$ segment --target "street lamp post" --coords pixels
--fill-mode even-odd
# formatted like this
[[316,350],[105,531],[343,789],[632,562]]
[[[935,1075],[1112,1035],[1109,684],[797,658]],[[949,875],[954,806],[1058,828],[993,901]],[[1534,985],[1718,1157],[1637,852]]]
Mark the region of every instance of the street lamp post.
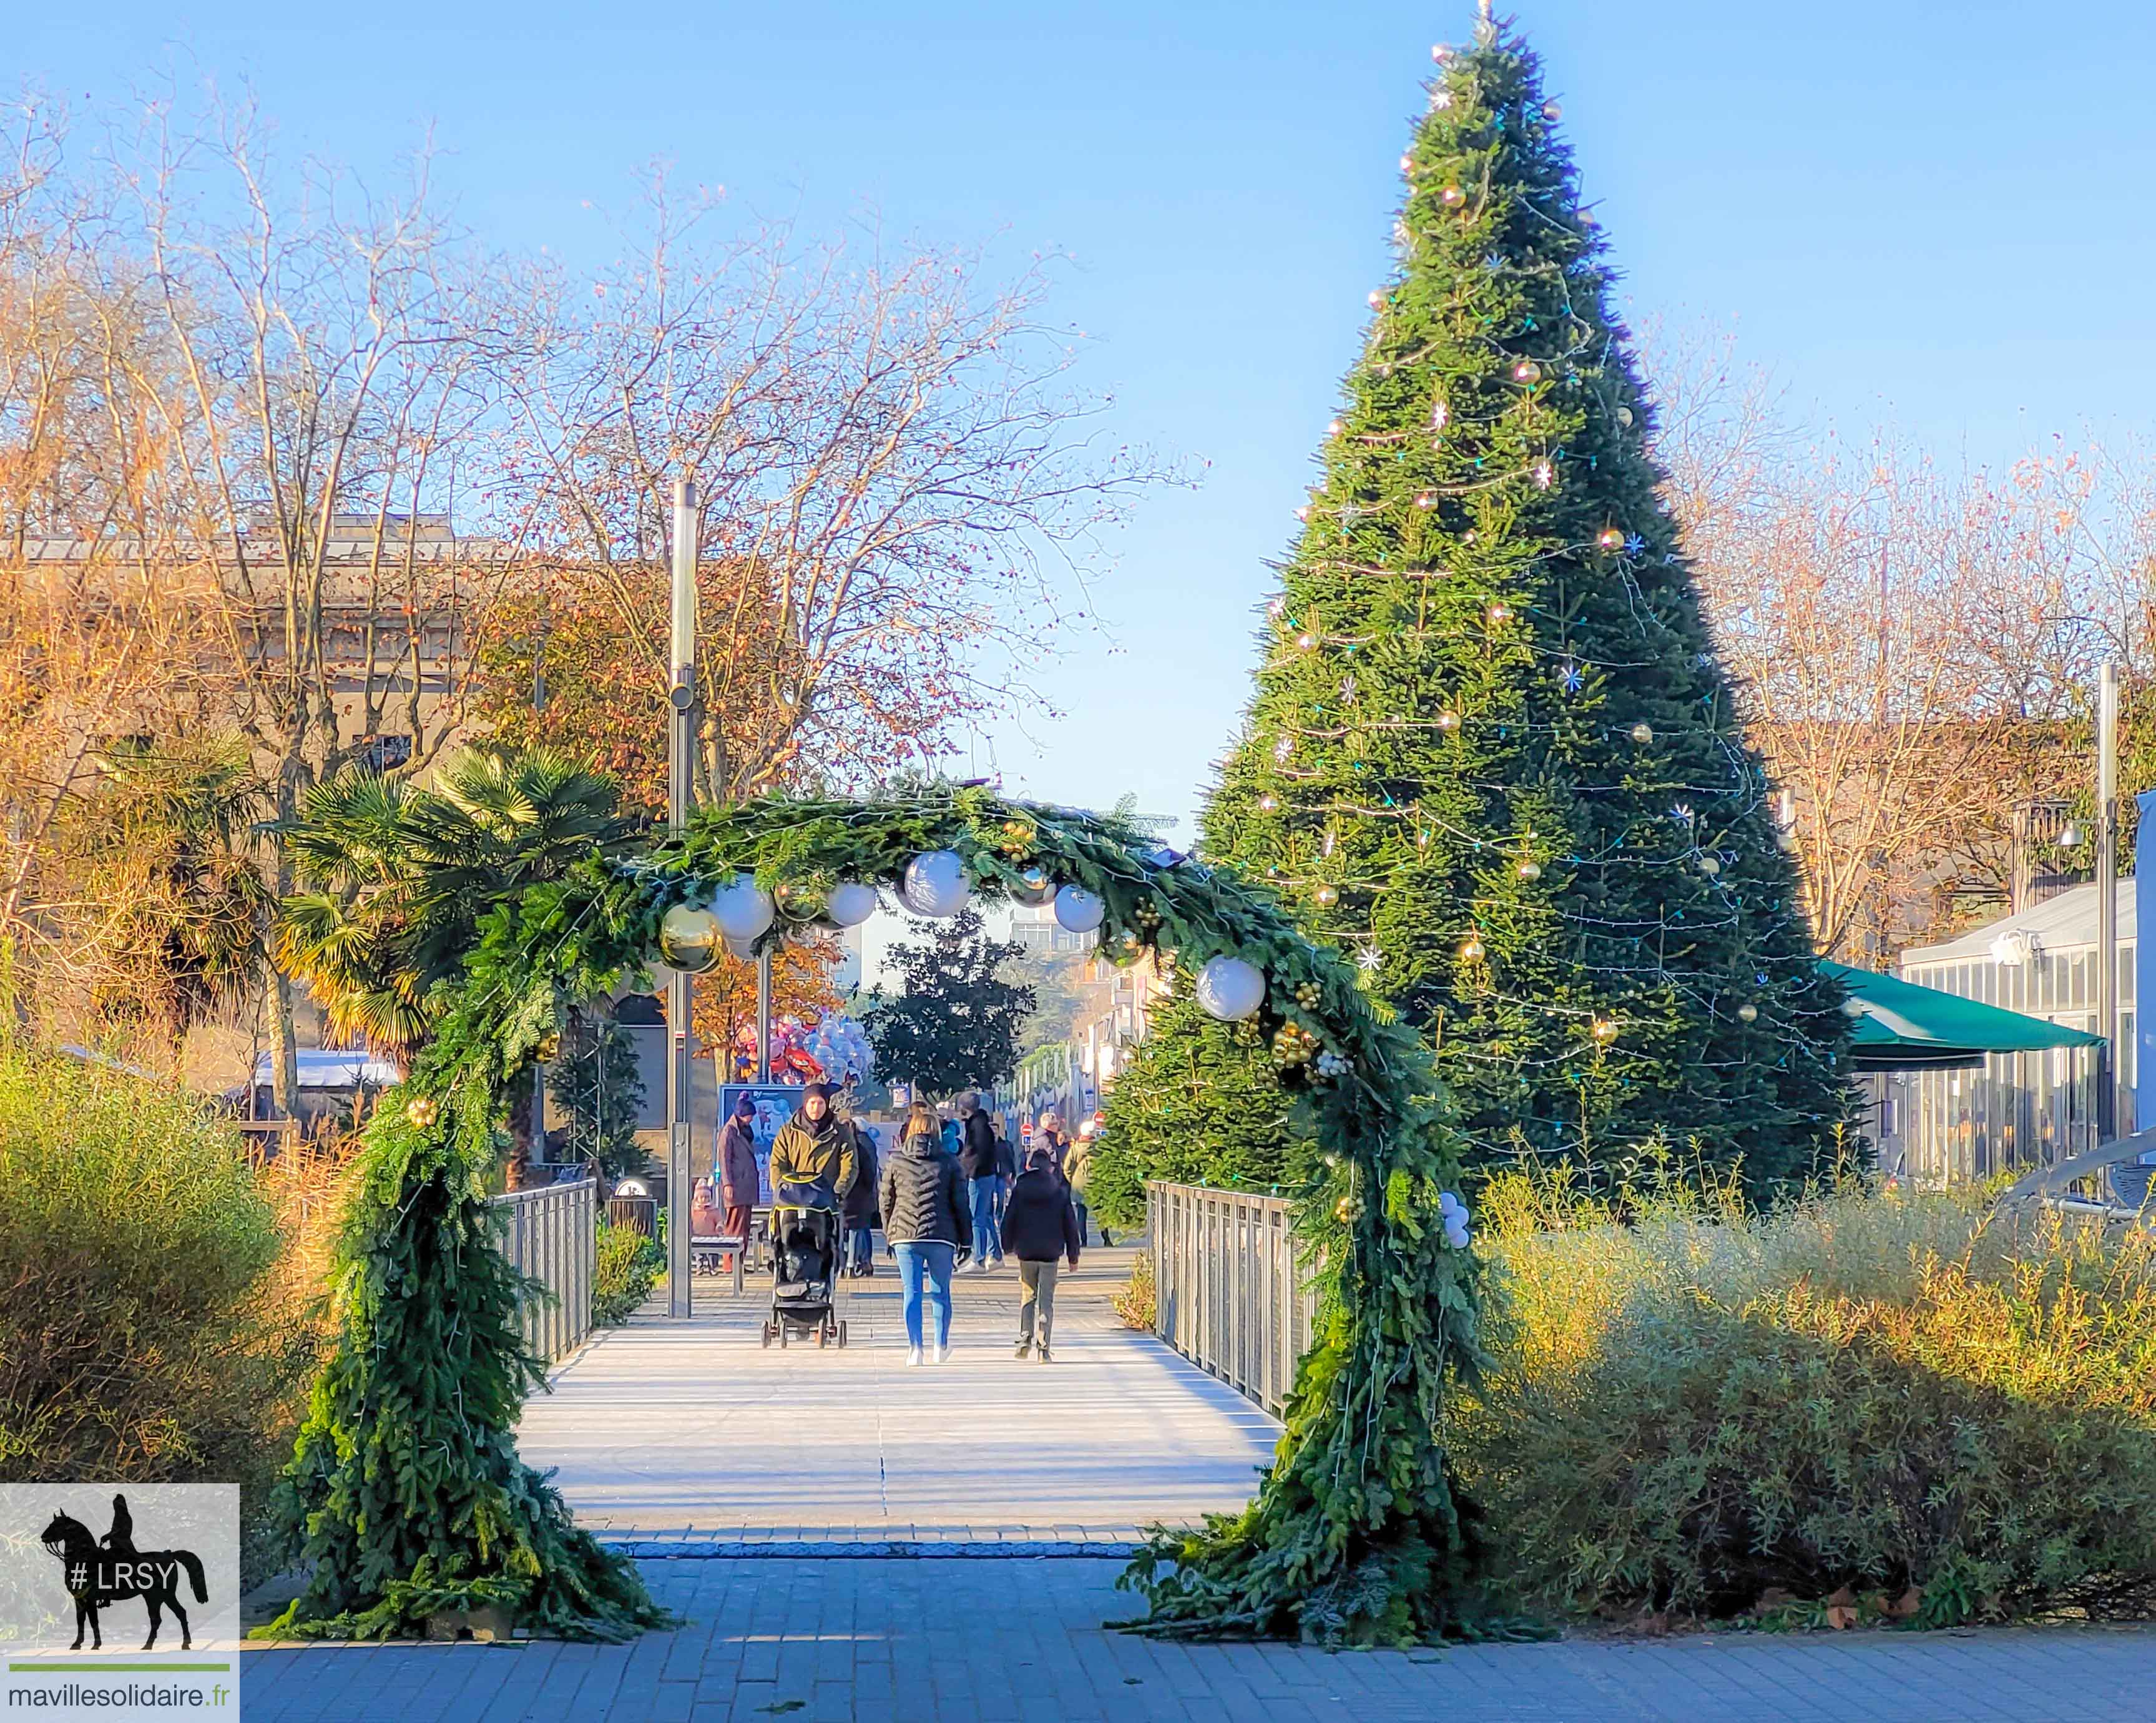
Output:
[[2097,1027],[2103,1042],[2097,1052],[2097,1126],[2100,1141],[2109,1142],[2118,1136],[2117,1103],[2119,1062],[2116,1044],[2119,1021],[2117,931],[2118,679],[2117,661],[2107,660],[2100,668],[2097,786],[2096,818],[2096,919]]
[[[670,789],[669,830],[680,834],[687,825],[691,803],[691,775],[697,696],[696,662],[696,584],[699,515],[696,481],[686,474],[674,481],[669,739]],[[667,1248],[670,1316],[687,1319],[690,1311],[693,1051],[692,1026],[693,976],[676,969],[670,978],[667,1018],[669,1052],[666,1088],[668,1129]]]

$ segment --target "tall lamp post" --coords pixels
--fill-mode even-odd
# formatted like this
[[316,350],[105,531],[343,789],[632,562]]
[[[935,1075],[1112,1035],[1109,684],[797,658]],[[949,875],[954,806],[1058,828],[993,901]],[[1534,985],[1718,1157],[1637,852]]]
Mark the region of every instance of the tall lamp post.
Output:
[[2097,1052],[2097,1125],[2099,1142],[2109,1142],[2118,1136],[2117,1106],[2120,1062],[2116,1045],[2119,1019],[2117,928],[2118,666],[2109,659],[2100,668],[2096,821],[2096,933],[2097,1026],[2103,1041]]
[[[691,803],[691,775],[697,696],[696,661],[696,583],[699,517],[696,480],[687,474],[675,481],[669,702],[670,831],[680,834],[687,825]],[[668,1050],[666,1093],[668,1127],[667,1250],[670,1316],[690,1317],[692,1170],[693,976],[678,969],[671,973],[667,1007]]]

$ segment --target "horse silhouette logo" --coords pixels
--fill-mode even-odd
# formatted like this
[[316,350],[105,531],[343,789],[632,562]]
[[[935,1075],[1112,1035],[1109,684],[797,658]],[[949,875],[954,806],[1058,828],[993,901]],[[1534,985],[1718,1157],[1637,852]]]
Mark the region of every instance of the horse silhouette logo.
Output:
[[88,1527],[65,1514],[55,1514],[42,1535],[44,1547],[62,1561],[65,1587],[74,1602],[77,1632],[70,1649],[80,1650],[85,1629],[92,1636],[92,1649],[102,1650],[100,1610],[116,1602],[140,1597],[147,1609],[149,1632],[142,1650],[154,1650],[165,1608],[169,1607],[180,1623],[183,1649],[192,1648],[188,1617],[181,1602],[179,1580],[184,1571],[198,1605],[209,1601],[202,1562],[193,1552],[183,1549],[141,1552],[134,1546],[131,1516],[124,1495],[114,1496],[111,1529],[102,1540],[95,1538]]

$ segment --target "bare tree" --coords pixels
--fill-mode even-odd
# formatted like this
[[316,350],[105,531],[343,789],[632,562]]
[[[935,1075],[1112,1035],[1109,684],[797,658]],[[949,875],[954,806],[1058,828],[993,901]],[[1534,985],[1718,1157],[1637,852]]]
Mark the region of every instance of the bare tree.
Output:
[[1861,447],[1795,432],[1769,379],[1737,362],[1729,344],[1679,337],[1666,363],[1657,445],[1723,651],[1740,681],[1748,730],[1794,802],[1810,910],[1823,950],[1871,959],[1931,921],[1936,900],[1960,889],[1988,898],[2005,893],[2016,807],[2077,773],[2096,666],[2107,653],[2146,654],[2153,515],[2123,465],[2097,450],[2057,450],[1999,473],[1946,471],[1884,435]]
[[671,479],[690,468],[701,484],[704,711],[699,795],[723,800],[812,774],[855,780],[940,755],[957,725],[1009,702],[1041,699],[1029,676],[1062,627],[1082,616],[1091,535],[1153,471],[1137,454],[1096,442],[1089,423],[1101,404],[1073,398],[1062,387],[1074,341],[1040,321],[1045,275],[1037,265],[1011,286],[989,287],[975,257],[923,249],[888,255],[872,242],[804,246],[784,227],[710,240],[706,203],[679,208],[657,184],[635,260],[590,280],[535,268],[526,302],[537,321],[505,347],[504,533],[545,563],[572,594],[599,593],[612,607],[644,692],[655,703],[667,681],[663,576],[670,550]]
[[[311,166],[285,173],[251,105],[213,105],[207,124],[190,124],[168,103],[151,106],[141,132],[116,157],[126,198],[121,255],[157,293],[151,359],[127,381],[154,409],[166,456],[153,471],[166,542],[144,545],[145,559],[191,564],[206,648],[204,711],[249,738],[285,820],[307,790],[348,760],[369,753],[383,769],[421,769],[455,731],[461,716],[459,656],[470,612],[500,577],[498,558],[455,537],[456,459],[490,407],[483,362],[500,325],[494,284],[434,215],[424,154],[397,197],[377,199],[345,176]],[[276,1098],[289,1110],[296,1076],[291,981],[271,968]],[[265,885],[282,897],[292,882],[273,825],[260,852]],[[381,738],[393,732],[403,748],[385,754]]]

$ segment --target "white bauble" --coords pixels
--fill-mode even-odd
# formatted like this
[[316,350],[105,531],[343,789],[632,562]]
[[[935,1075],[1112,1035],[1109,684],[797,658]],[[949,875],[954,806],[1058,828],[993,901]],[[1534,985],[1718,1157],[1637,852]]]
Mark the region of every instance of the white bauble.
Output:
[[772,895],[758,887],[751,876],[743,875],[714,892],[710,907],[721,932],[730,940],[752,941],[766,932],[774,921],[776,908]]
[[962,858],[954,851],[942,850],[919,854],[906,867],[899,895],[906,908],[916,914],[935,919],[956,915],[968,903],[971,892]]
[[1267,986],[1262,972],[1247,961],[1230,956],[1218,956],[1209,960],[1201,970],[1196,981],[1195,995],[1202,1008],[1215,1018],[1230,1021],[1244,1020],[1257,1011],[1265,999]]
[[716,961],[721,932],[719,922],[710,911],[685,904],[676,904],[665,913],[660,927],[658,942],[661,961],[670,968],[692,974],[706,971]]
[[860,882],[849,882],[834,885],[829,895],[827,914],[832,923],[843,928],[859,925],[874,913],[878,906],[878,892],[874,886]]
[[1105,918],[1105,903],[1100,897],[1072,885],[1059,888],[1054,900],[1054,913],[1060,926],[1070,932],[1083,934],[1098,929]]

